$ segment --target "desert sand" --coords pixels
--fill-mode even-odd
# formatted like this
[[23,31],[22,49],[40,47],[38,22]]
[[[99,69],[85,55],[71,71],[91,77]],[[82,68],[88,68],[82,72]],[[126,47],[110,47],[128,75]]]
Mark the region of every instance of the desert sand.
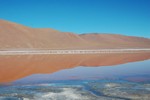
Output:
[[[16,23],[3,20],[0,20],[0,49],[1,51],[6,50],[30,50],[49,49],[47,50],[65,49],[69,50],[70,49],[81,49],[86,49],[117,48],[150,48],[150,39],[139,37],[127,36],[112,34],[99,34],[95,33],[87,34],[80,34],[80,35],[68,32],[61,32],[53,29],[45,28],[32,28],[21,25]],[[35,55],[25,55],[21,56],[17,55],[9,56],[0,56],[0,82],[10,82],[33,74],[44,73],[53,73],[57,71],[78,66],[106,66],[120,64],[137,61],[143,60],[150,59],[150,53],[136,53],[132,54],[131,53],[127,54],[111,54],[91,55],[93,54],[80,55],[76,54],[76,55]]]
[[68,32],[61,32],[53,29],[47,28],[32,28],[21,25],[16,23],[3,20],[0,20],[0,50],[10,49],[8,50],[15,49],[92,49],[111,48],[150,48],[150,39],[140,37],[126,36],[114,34],[105,34],[101,33],[97,34],[98,33],[80,34],[80,35]]

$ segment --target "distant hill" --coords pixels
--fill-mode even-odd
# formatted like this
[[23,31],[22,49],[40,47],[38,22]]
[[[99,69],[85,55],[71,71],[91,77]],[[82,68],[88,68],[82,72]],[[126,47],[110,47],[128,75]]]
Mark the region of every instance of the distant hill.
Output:
[[98,46],[96,47],[98,48],[149,48],[150,46],[150,39],[140,37],[128,36],[121,35],[115,34],[102,34],[92,33],[90,34],[82,34],[79,36],[83,38],[83,39],[88,41]]
[[41,29],[36,28],[32,28],[28,27],[18,24],[15,23],[2,20],[0,20],[0,49],[91,49],[110,48],[150,48],[150,39],[143,38],[139,37],[127,36],[112,34],[97,34],[93,33],[89,34],[83,34],[79,35],[68,32],[62,32],[55,30],[47,28],[44,29],[40,28]]

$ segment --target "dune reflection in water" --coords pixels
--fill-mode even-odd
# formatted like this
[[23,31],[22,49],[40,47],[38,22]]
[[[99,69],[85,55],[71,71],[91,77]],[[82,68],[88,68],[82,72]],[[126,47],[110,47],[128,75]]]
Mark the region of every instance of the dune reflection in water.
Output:
[[[111,54],[91,55],[93,54],[87,55],[89,54],[81,55],[34,55],[10,56],[0,56],[0,83],[9,82],[10,82],[26,77],[30,75],[37,74],[50,74],[61,70],[68,69],[80,66],[84,66],[85,67],[90,66],[97,67],[104,66],[108,66],[122,64],[132,62],[145,60],[150,59],[150,53],[137,53],[131,54],[131,53],[129,54]],[[62,78],[63,80],[63,77]]]

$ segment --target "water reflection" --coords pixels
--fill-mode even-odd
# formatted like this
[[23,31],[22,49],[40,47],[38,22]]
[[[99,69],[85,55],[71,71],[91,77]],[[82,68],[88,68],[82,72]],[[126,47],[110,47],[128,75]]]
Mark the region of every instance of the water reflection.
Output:
[[[10,82],[29,76],[35,74],[50,74],[61,70],[68,69],[80,66],[88,67],[88,66],[92,67],[92,66],[96,68],[98,66],[109,66],[127,63],[132,62],[145,60],[150,59],[150,53],[135,53],[131,54],[110,54],[92,55],[32,55],[26,56],[28,55],[20,56],[0,56],[0,81],[1,83],[6,82]],[[73,75],[72,74],[72,79],[78,79],[78,77]],[[62,75],[64,74],[58,74],[63,76],[58,79],[64,80],[62,79],[66,77]],[[87,76],[91,74],[95,74],[95,72],[91,72],[93,73],[88,73],[88,75]],[[96,75],[99,77],[103,77],[102,73],[101,75]],[[85,72],[88,70],[82,70]],[[40,75],[37,77],[41,76],[43,75]],[[81,70],[76,70],[79,71]],[[131,65],[130,67],[132,67]],[[108,75],[110,75],[109,73]]]

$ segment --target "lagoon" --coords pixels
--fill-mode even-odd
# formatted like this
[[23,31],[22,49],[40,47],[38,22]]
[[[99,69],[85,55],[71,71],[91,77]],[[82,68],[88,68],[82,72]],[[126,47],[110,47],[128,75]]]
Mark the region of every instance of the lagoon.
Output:
[[0,64],[0,100],[149,100],[150,96],[150,62],[149,57],[150,59],[150,53],[137,53],[129,54],[114,54],[92,55],[49,55],[34,55],[26,56],[28,55],[20,56],[0,56],[1,63]]

